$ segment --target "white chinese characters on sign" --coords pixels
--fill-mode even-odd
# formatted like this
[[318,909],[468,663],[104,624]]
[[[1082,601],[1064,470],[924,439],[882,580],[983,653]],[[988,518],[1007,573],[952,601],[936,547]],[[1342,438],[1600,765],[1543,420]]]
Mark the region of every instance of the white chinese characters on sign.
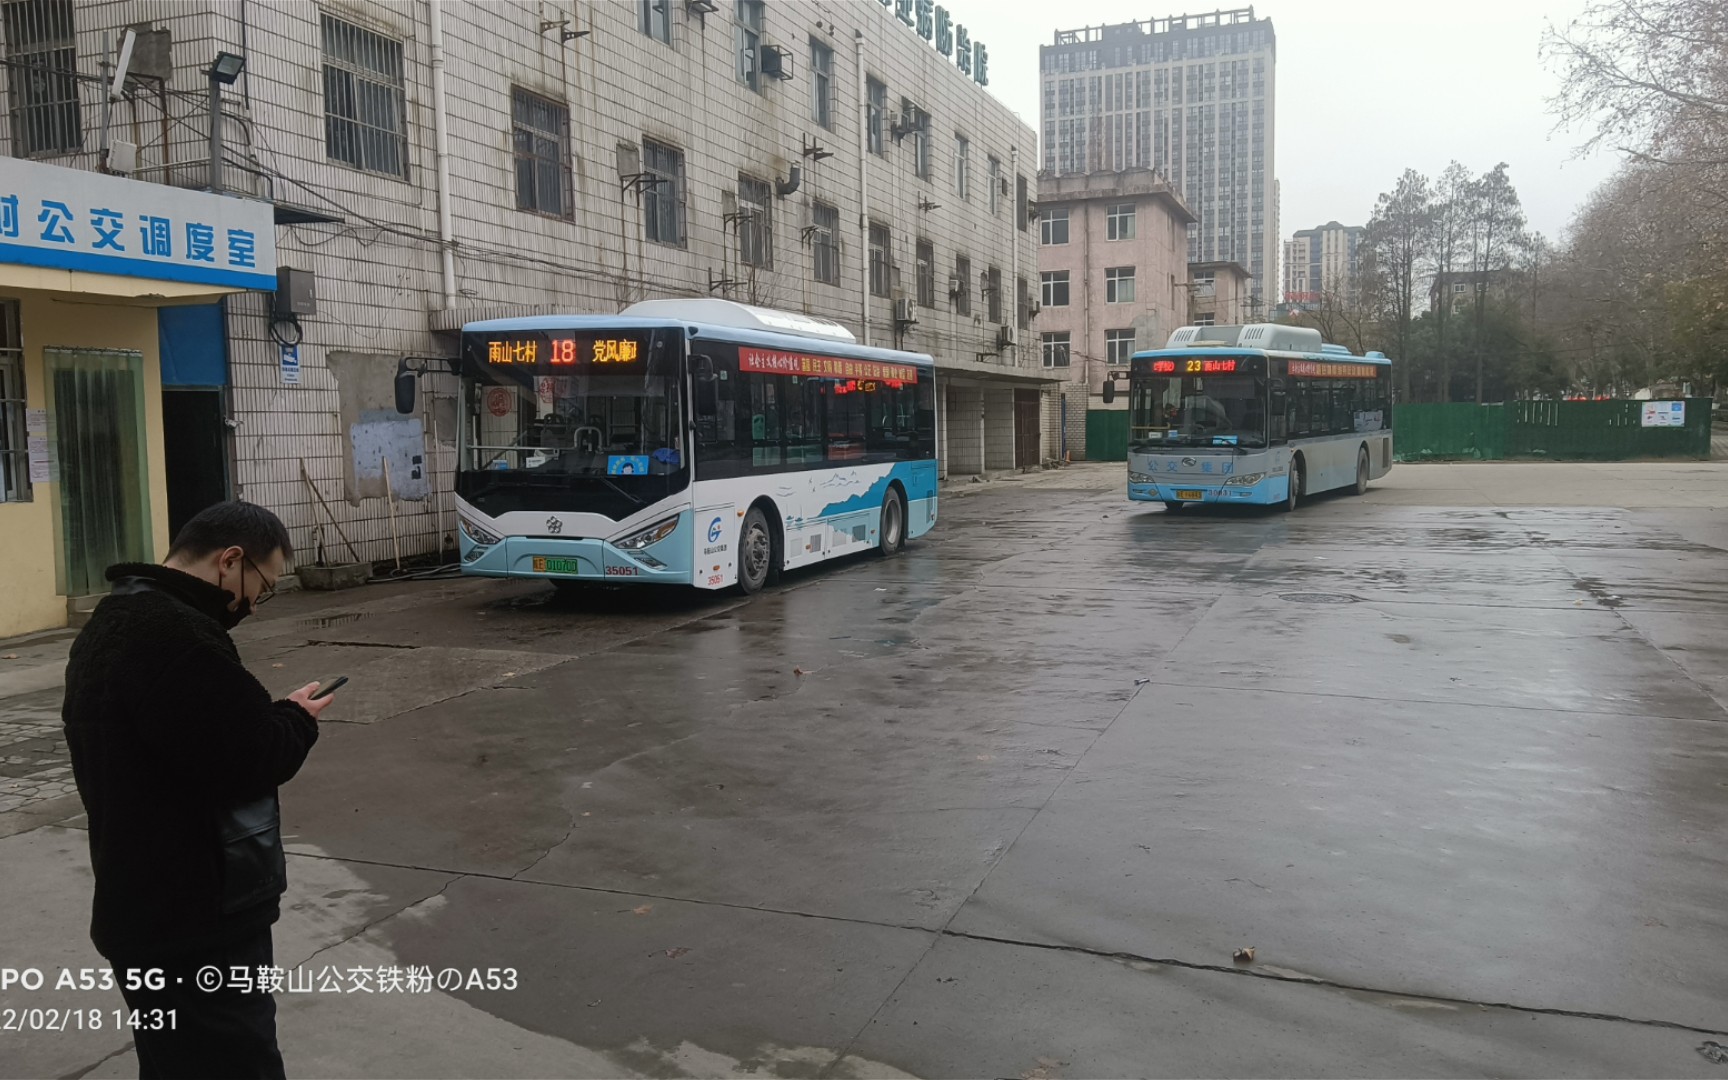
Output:
[[275,288],[274,209],[267,203],[194,191],[13,158],[0,158],[0,262],[243,288]]

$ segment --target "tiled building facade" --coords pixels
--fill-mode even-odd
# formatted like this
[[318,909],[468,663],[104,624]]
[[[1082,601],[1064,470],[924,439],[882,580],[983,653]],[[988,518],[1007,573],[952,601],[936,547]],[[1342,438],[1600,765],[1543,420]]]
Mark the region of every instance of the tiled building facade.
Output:
[[1247,267],[1253,279],[1251,290],[1264,308],[1276,301],[1279,264],[1278,194],[1274,174],[1276,39],[1271,21],[1246,8],[1057,31],[1052,44],[1041,47],[1043,168],[1059,175],[1151,167],[1168,175],[1198,219],[1190,228],[1188,259],[1195,262],[1233,261]]
[[1086,456],[1085,411],[1104,407],[1099,398],[1108,371],[1124,370],[1133,351],[1163,347],[1172,331],[1188,322],[1189,290],[1186,229],[1195,216],[1167,180],[1151,169],[1040,177],[1039,341],[1043,366],[1062,379],[1063,403],[1078,402],[1061,428],[1065,451],[1075,458]]
[[[373,561],[452,546],[455,383],[447,374],[427,378],[418,416],[394,414],[390,381],[401,356],[448,357],[462,322],[505,315],[615,311],[639,299],[710,295],[833,318],[868,343],[933,354],[947,390],[939,401],[949,473],[1010,469],[1054,456],[1054,436],[1039,423],[1049,390],[1030,331],[1037,270],[1033,132],[983,87],[983,58],[969,70],[876,0],[69,0],[83,126],[93,130],[102,108],[98,78],[127,26],[141,30],[139,56],[166,60],[161,79],[136,75],[112,107],[107,140],[136,147],[134,178],[188,187],[207,184],[207,68],[222,51],[245,57],[245,72],[223,90],[224,188],[276,203],[278,262],[315,278],[317,313],[278,317],[268,293],[226,298],[228,493],[271,507],[288,523],[296,543]],[[99,138],[88,133],[81,151],[48,156],[58,164],[95,168]]]

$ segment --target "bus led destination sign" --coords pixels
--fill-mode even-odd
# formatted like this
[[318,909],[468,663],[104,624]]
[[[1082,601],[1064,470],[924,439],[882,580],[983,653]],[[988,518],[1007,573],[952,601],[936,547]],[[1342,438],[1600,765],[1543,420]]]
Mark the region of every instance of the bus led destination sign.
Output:
[[912,365],[811,355],[753,348],[742,348],[739,352],[739,371],[744,372],[871,380],[886,380],[910,383],[918,382],[918,369]]
[[1330,378],[1353,378],[1374,379],[1380,369],[1376,365],[1333,362],[1305,361],[1291,360],[1289,364],[1289,375],[1294,376],[1306,376]]
[[488,363],[502,365],[550,366],[557,367],[628,365],[637,362],[641,357],[642,342],[636,338],[559,336],[536,334],[529,336],[514,336],[485,339],[485,356]]
[[1151,370],[1155,374],[1174,374],[1180,371],[1187,374],[1227,374],[1236,372],[1238,368],[1238,359],[1211,359],[1192,358],[1181,361],[1171,360],[1158,360],[1153,362]]

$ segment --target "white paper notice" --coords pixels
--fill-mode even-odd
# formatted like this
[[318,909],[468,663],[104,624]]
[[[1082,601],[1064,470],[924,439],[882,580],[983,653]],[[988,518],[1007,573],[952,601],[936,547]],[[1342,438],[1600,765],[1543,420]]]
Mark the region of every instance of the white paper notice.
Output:
[[31,483],[45,483],[50,481],[50,466],[48,440],[45,434],[27,433],[27,444],[29,479]]

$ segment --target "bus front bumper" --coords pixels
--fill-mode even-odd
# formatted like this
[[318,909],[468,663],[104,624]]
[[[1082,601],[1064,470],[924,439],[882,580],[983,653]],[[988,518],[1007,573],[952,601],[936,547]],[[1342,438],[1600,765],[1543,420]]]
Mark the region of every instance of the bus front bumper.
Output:
[[1142,481],[1130,477],[1127,496],[1133,501],[1173,503],[1204,503],[1273,504],[1283,502],[1287,495],[1288,478],[1284,475],[1268,475],[1251,484],[1220,484],[1207,477],[1207,484],[1185,480],[1175,483]]
[[[477,545],[463,535],[461,570],[464,575],[555,580],[626,582],[652,582],[687,585],[692,582],[689,566],[673,566],[662,560],[671,552],[656,550],[668,546],[658,543],[646,552],[627,552],[601,539],[561,539],[545,537],[511,537],[490,545]],[[673,536],[684,540],[688,549],[687,535],[682,528]]]

